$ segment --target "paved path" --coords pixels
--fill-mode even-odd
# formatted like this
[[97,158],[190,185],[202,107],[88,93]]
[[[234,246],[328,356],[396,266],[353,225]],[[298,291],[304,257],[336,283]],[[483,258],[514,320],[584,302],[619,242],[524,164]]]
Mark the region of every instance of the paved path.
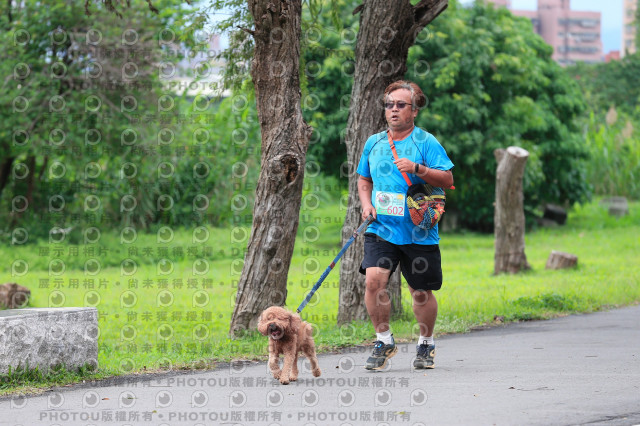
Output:
[[371,348],[356,348],[343,353],[320,356],[322,377],[313,379],[304,360],[299,382],[284,387],[268,376],[266,363],[231,365],[213,371],[111,381],[56,390],[41,396],[0,400],[0,425],[101,425],[105,424],[136,425],[256,425],[260,424],[301,425],[381,425],[385,424],[488,425],[564,425],[585,424],[640,425],[640,305],[606,312],[566,317],[547,321],[520,323],[462,335],[445,336],[437,340],[436,370],[415,372],[411,366],[416,346],[404,344],[385,372],[368,372],[362,368]]

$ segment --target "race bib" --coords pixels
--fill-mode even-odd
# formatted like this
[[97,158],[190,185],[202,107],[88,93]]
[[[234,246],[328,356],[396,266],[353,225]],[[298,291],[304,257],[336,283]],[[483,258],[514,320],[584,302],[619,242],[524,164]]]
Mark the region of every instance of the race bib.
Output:
[[405,194],[389,192],[376,191],[375,195],[376,205],[376,211],[378,215],[386,215],[403,217],[405,208]]

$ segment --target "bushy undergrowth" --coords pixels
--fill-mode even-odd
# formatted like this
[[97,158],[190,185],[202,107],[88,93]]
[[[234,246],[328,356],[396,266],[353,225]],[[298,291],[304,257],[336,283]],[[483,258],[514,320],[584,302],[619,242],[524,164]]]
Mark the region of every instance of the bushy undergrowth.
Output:
[[[634,127],[634,123],[629,116],[619,116],[614,119],[609,117],[610,123],[598,118],[592,113],[586,127],[585,142],[590,154],[590,159],[587,164],[586,178],[593,186],[595,194],[602,196],[625,196],[636,200],[640,199],[640,125],[636,122]],[[618,116],[613,109],[608,116]]]

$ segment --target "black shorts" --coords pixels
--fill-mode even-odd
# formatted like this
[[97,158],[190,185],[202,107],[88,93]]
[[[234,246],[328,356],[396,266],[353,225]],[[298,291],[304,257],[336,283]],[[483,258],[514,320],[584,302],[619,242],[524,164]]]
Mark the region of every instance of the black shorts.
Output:
[[389,270],[393,273],[400,262],[402,274],[411,288],[415,290],[439,290],[442,285],[442,279],[441,258],[439,245],[422,245],[416,244],[396,245],[389,242],[372,233],[365,233],[364,238],[364,258],[360,267],[360,273],[365,274],[368,267],[379,267]]

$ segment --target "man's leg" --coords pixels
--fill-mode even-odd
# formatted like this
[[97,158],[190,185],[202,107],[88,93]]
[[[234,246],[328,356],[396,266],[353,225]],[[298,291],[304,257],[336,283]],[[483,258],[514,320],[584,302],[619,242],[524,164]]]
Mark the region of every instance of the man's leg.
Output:
[[389,279],[391,271],[383,268],[375,267],[366,268],[366,279],[365,304],[376,333],[381,333],[389,330],[389,326],[391,306],[388,293],[386,289]]
[[413,311],[416,319],[420,327],[420,333],[422,336],[429,337],[433,335],[437,314],[438,307],[436,298],[431,290],[415,290],[409,287],[409,289],[413,299]]
[[413,311],[420,328],[420,336],[419,343],[417,347],[417,355],[413,364],[416,369],[430,369],[434,368],[435,346],[433,339],[433,335],[437,314],[437,301],[431,290],[415,290],[409,287],[413,300]]
[[364,367],[369,370],[380,370],[385,368],[388,360],[396,354],[398,349],[394,342],[389,330],[390,310],[391,306],[388,293],[386,289],[390,274],[389,270],[377,267],[371,267],[366,269],[366,279],[365,302],[366,307],[377,335],[376,340],[372,354],[367,360]]

